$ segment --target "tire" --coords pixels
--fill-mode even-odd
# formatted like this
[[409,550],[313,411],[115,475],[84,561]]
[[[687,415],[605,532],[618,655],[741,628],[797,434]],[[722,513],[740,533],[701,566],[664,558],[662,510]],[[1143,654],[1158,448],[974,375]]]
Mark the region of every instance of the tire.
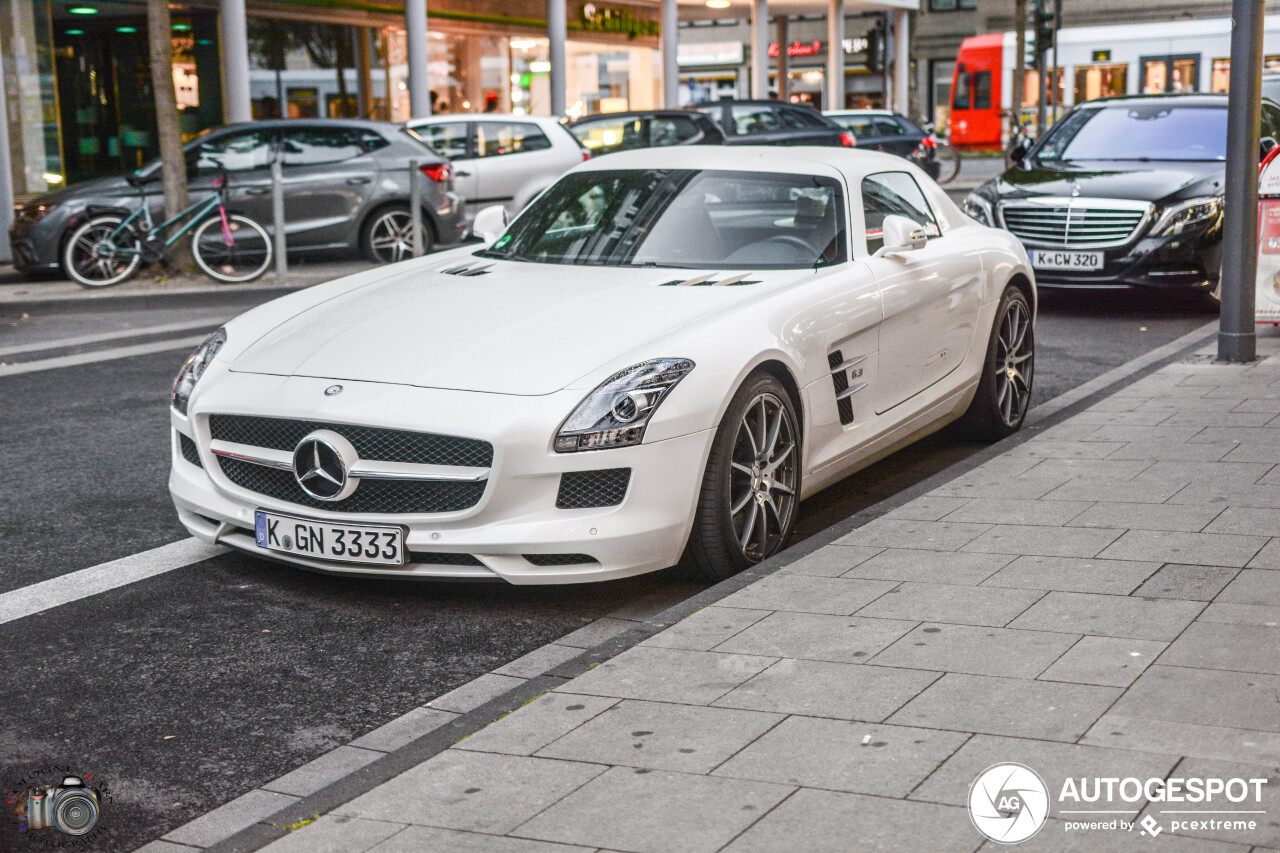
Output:
[[786,547],[794,527],[800,492],[800,453],[798,421],[792,400],[780,382],[769,374],[757,373],[748,378],[732,399],[715,436],[704,475],[692,530],[677,572],[689,579],[717,582],[759,562]]
[[993,441],[1009,436],[1021,428],[1028,410],[1034,375],[1034,331],[1029,301],[1020,289],[1009,284],[1003,293],[997,309],[977,391],[967,410],[957,423],[958,430],[967,437],[980,440]]
[[[380,209],[368,218],[361,229],[361,251],[370,262],[382,264],[393,263],[412,258],[412,217],[409,205],[396,205]],[[422,222],[422,244],[423,254],[429,253],[434,247],[432,230],[424,214]]]
[[[125,231],[114,244],[107,244],[107,239],[123,222],[123,217],[107,215],[91,219],[75,229],[64,243],[60,258],[63,270],[70,278],[83,286],[93,288],[110,286],[126,280],[136,272],[141,263],[137,239],[132,231]],[[132,254],[116,254],[111,248],[124,248],[133,250]]]
[[228,214],[228,232],[232,239],[228,242],[222,228],[222,217],[212,217],[203,221],[193,232],[191,242],[193,260],[205,274],[218,281],[226,283],[246,283],[258,279],[271,265],[273,253],[272,239],[263,227],[249,218],[235,214]]
[[945,185],[954,180],[959,174],[961,166],[961,157],[959,152],[948,144],[940,144],[936,150],[936,156],[939,167],[939,173],[936,179],[937,183]]

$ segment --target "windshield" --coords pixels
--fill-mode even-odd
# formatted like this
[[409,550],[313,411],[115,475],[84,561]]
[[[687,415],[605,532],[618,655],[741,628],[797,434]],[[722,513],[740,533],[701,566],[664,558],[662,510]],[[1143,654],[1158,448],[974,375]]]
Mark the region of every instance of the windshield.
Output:
[[482,256],[537,263],[698,268],[779,269],[819,267],[846,261],[844,200],[840,185],[835,179],[810,175],[708,170],[629,170],[590,171],[567,175],[540,196]]
[[1164,101],[1145,101],[1073,111],[1051,130],[1042,146],[1033,153],[1040,160],[1218,161],[1226,159],[1227,111],[1224,107],[1179,105]]

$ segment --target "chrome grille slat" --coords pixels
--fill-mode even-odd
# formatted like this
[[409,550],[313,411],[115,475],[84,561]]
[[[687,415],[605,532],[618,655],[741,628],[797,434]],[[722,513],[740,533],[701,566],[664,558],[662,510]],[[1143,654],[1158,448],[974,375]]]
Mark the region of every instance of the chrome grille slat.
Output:
[[1148,220],[1150,206],[1142,203],[1101,199],[1050,198],[1009,203],[1000,207],[1000,217],[1006,229],[1025,241],[1037,245],[1070,248],[1094,248],[1123,245],[1131,241]]

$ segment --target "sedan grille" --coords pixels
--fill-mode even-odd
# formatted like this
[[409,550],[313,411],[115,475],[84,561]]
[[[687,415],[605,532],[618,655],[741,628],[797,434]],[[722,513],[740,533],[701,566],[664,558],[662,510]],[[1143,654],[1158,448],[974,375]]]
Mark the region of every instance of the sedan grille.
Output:
[[424,514],[462,511],[476,506],[486,487],[486,481],[473,482],[364,479],[352,495],[340,501],[319,501],[306,494],[298,484],[292,471],[273,468],[221,455],[218,462],[224,475],[236,486],[279,500],[315,509],[339,512],[382,514]]
[[1146,220],[1150,207],[1145,204],[1100,204],[1096,201],[1084,202],[1062,199],[1060,203],[1010,204],[1002,206],[1000,211],[1005,227],[1024,242],[1040,245],[1079,248],[1118,246],[1129,242]]
[[226,442],[278,450],[293,451],[302,439],[315,430],[328,429],[341,435],[351,442],[361,459],[387,462],[485,468],[491,467],[493,462],[493,447],[489,442],[477,439],[400,430],[289,419],[235,415],[213,414],[209,421],[212,438]]
[[626,495],[631,471],[630,467],[566,473],[562,475],[555,507],[562,509],[593,508],[613,506],[621,503]]

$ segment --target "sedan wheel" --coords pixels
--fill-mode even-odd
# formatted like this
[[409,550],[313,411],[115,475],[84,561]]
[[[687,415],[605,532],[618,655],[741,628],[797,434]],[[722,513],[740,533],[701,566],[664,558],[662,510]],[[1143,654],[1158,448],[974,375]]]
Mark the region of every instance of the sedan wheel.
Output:
[[1004,292],[998,307],[981,378],[974,398],[959,424],[960,429],[976,439],[997,440],[1020,430],[1027,413],[1033,384],[1034,364],[1034,331],[1029,301],[1022,291],[1011,285]]
[[[363,242],[366,256],[375,263],[393,263],[413,258],[413,225],[410,210],[402,208],[392,208],[375,215],[365,227]],[[429,252],[433,246],[430,231],[424,220],[422,228],[422,245],[424,253]]]
[[720,580],[767,558],[786,546],[793,529],[800,492],[800,450],[795,409],[787,392],[774,376],[762,375],[745,383],[730,405],[716,435],[705,474],[694,525],[681,565],[683,573],[701,580]]

